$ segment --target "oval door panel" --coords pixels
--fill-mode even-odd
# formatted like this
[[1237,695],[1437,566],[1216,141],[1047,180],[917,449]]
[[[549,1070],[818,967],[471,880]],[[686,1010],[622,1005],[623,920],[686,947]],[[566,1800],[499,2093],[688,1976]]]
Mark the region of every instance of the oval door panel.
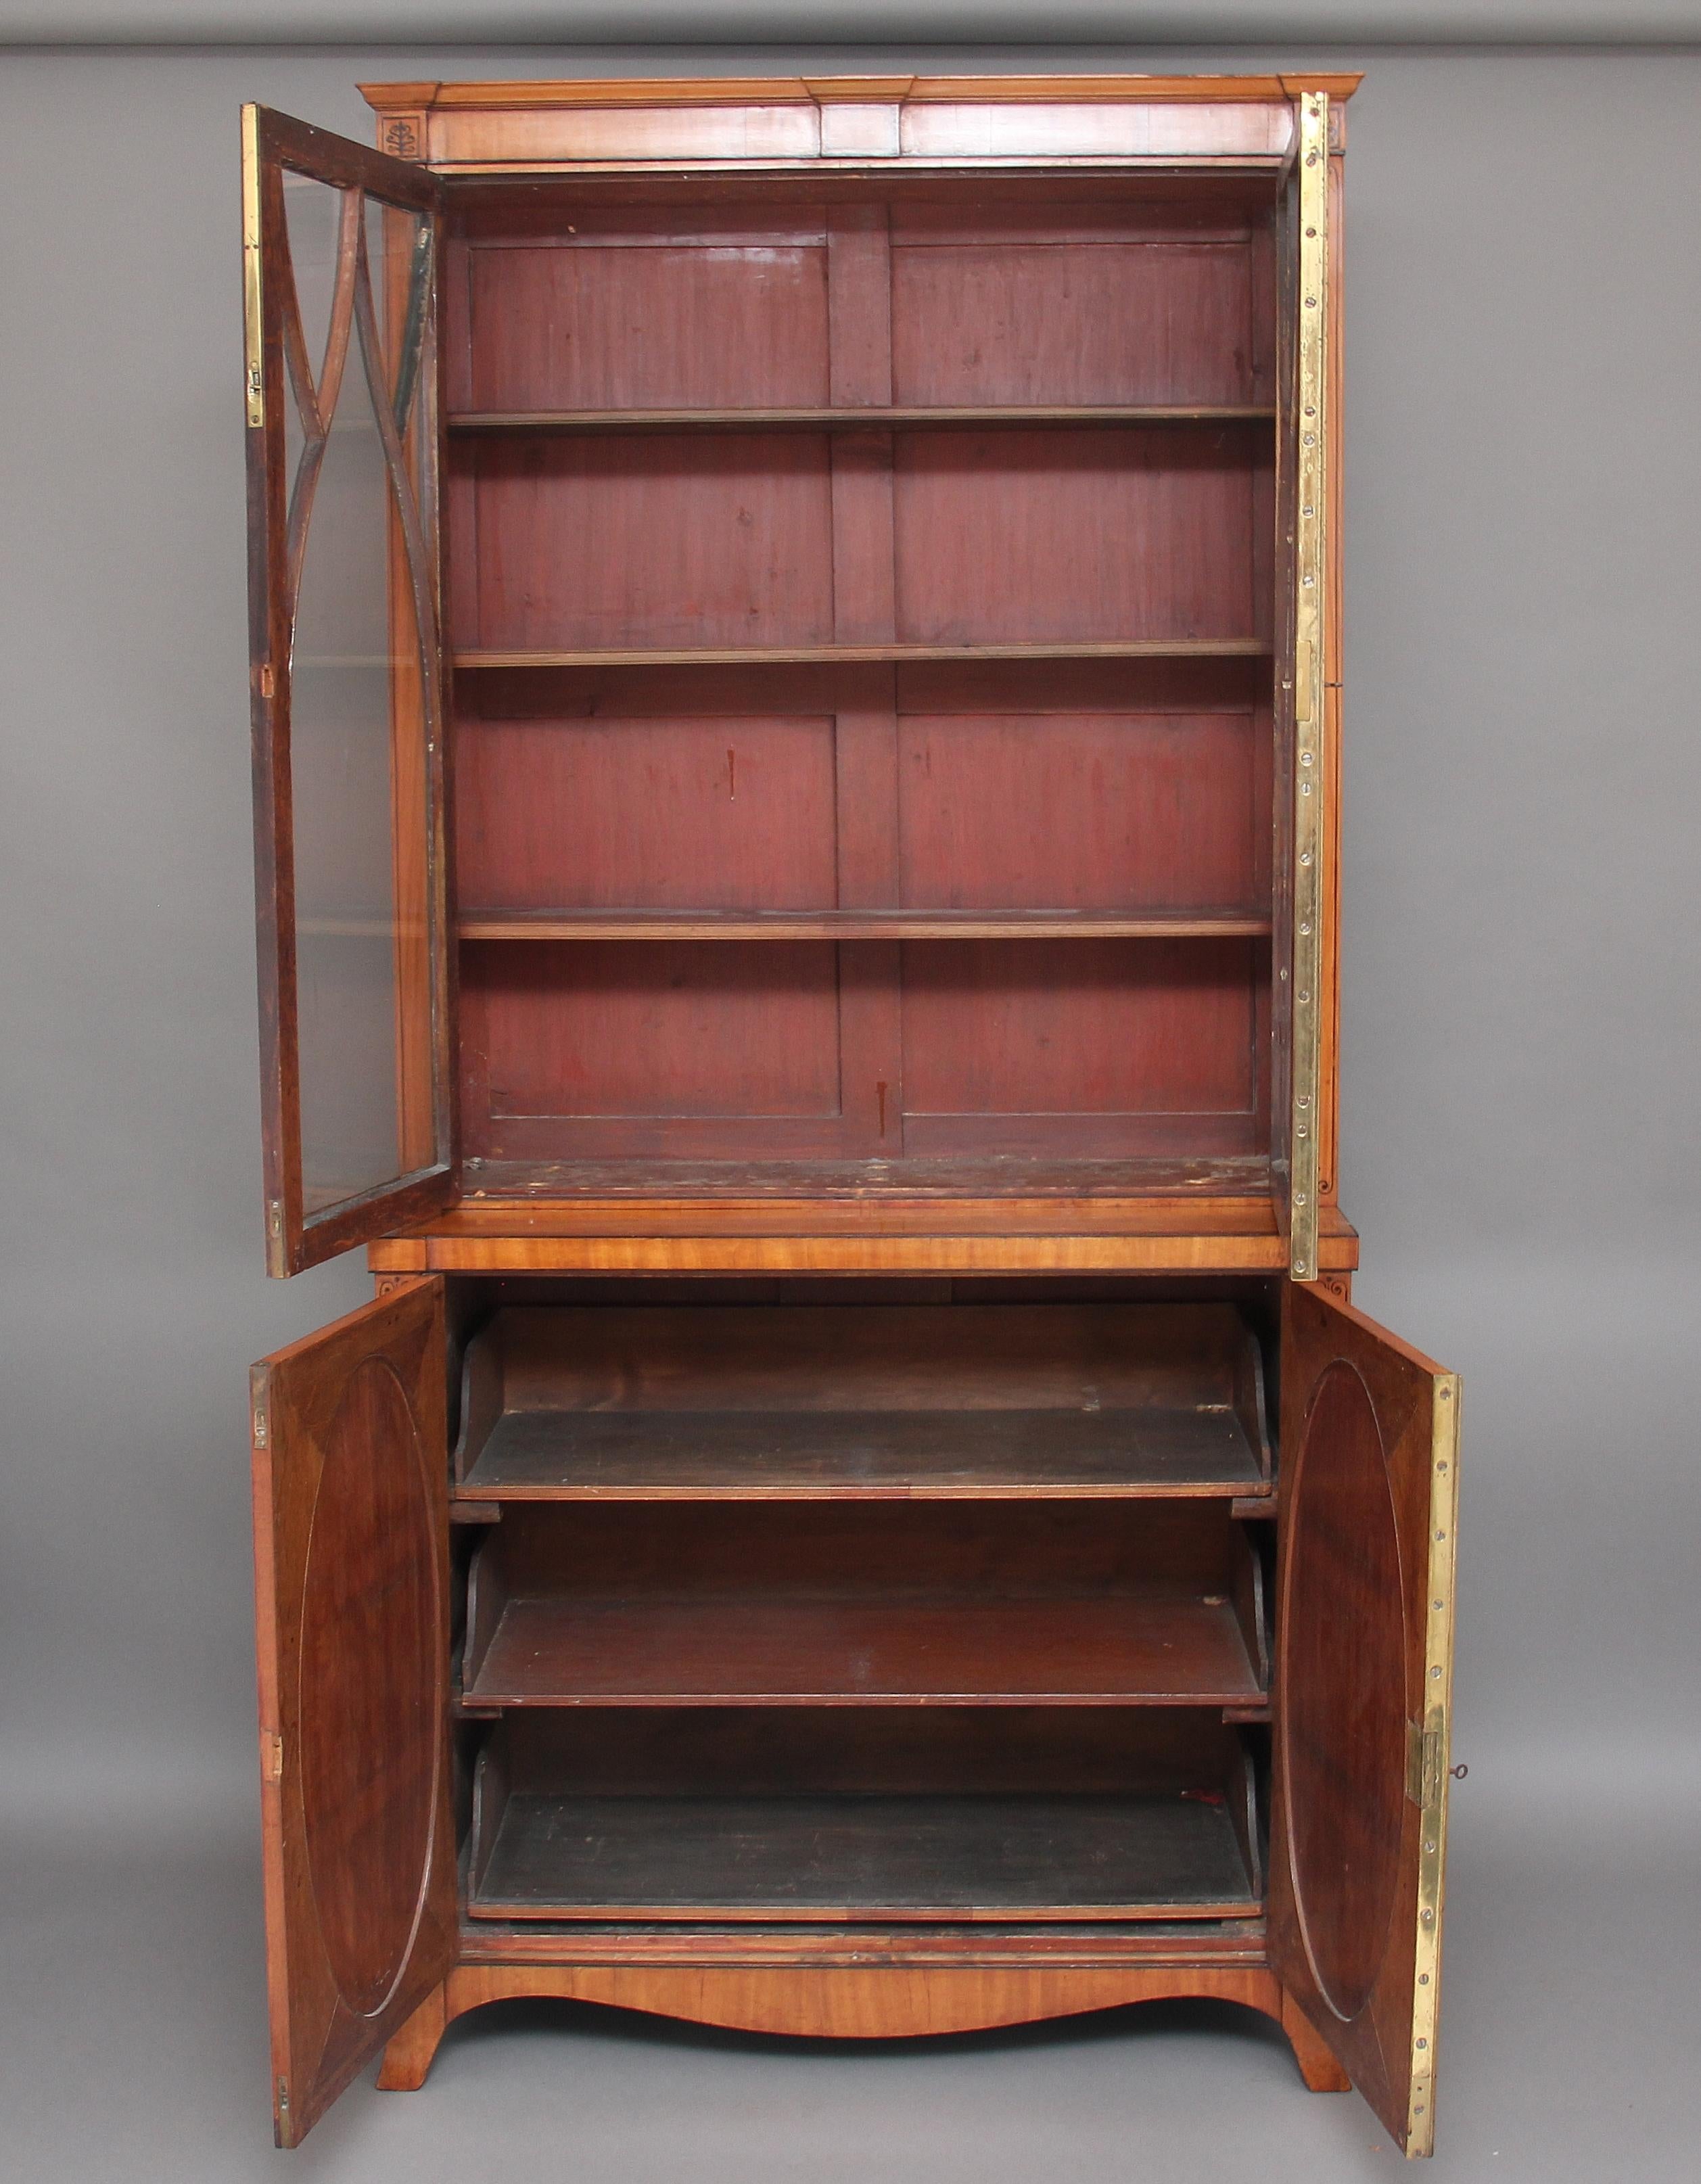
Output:
[[1320,1993],[1341,2020],[1354,2018],[1365,2005],[1386,1953],[1397,1888],[1405,1802],[1404,1617],[1399,1540],[1381,1437],[1365,1382],[1352,1365],[1337,1360],[1320,1377],[1306,1424],[1290,1506],[1287,1577],[1281,1620],[1285,1814],[1295,1897],[1305,1948]]
[[308,1862],[326,1953],[345,2004],[360,2017],[376,2014],[390,1996],[407,1960],[430,1874],[441,1745],[437,1663],[440,1650],[437,1563],[421,1451],[405,1394],[388,1362],[370,1357],[354,1370],[326,1435],[309,1544],[300,1638],[301,1773]]

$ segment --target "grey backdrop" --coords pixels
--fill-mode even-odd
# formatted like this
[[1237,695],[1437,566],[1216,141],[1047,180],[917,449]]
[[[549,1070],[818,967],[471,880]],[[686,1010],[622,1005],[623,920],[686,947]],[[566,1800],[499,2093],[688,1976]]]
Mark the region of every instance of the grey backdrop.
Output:
[[[1694,1401],[1698,1256],[1698,568],[1701,538],[1701,52],[790,46],[750,49],[13,50],[0,58],[4,566],[1,592],[4,1357],[0,1509],[3,2140],[18,2176],[237,2181],[284,2172],[270,2148],[254,1765],[245,1366],[370,1293],[357,1259],[277,1285],[262,1277],[247,749],[236,106],[248,97],[365,137],[355,78],[822,69],[1368,65],[1348,161],[1348,589],[1343,1200],[1366,1240],[1360,1301],[1466,1376],[1457,1748],[1472,1770],[1456,1797],[1438,2181],[1688,2176],[1701,1836],[1701,1628],[1692,1580],[1701,1518]],[[1358,2103],[1305,2096],[1278,2041],[1250,2020],[1180,2008],[1006,2036],[857,2052],[748,2041],[573,2010],[505,2012],[452,2038],[422,2094],[350,2093],[287,2172],[299,2178],[984,2179],[1385,2176],[1396,2159]],[[1577,28],[1587,10],[1483,9],[1489,28]],[[1701,29],[1677,6],[1605,15],[1620,29]],[[0,35],[31,36],[65,11],[0,11]],[[75,26],[110,34],[141,11],[87,5]]]

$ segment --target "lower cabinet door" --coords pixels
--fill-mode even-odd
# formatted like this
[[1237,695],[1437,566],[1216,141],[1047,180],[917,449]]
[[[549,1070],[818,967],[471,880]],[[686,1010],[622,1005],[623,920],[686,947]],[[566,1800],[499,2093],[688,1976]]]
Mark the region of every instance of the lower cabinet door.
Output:
[[1316,1286],[1288,1284],[1284,1295],[1270,1942],[1277,1973],[1386,2128],[1410,2155],[1432,2151],[1447,1804],[1459,1390],[1458,1379]]
[[448,1771],[449,1658],[444,1306],[440,1280],[410,1283],[252,1369],[259,1688],[269,1990],[276,2138],[293,2146],[450,1968],[456,1929],[455,1855]]

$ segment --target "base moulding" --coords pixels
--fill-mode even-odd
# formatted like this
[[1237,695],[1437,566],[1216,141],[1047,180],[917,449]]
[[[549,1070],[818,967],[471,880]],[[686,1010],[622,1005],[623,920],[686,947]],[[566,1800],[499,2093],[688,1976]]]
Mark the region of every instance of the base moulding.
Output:
[[797,2036],[867,2039],[961,2033],[1080,2014],[1142,2002],[1187,1998],[1219,1999],[1257,2009],[1279,2024],[1290,2040],[1303,2082],[1313,2092],[1347,2091],[1348,2081],[1319,2037],[1267,1968],[1221,1965],[1059,1969],[730,1966],[727,1967],[463,1964],[450,1972],[388,2044],[377,2081],[382,2090],[415,2090],[422,2085],[448,2025],[469,2011],[499,2001],[541,1998],[580,2000],[742,2031]]

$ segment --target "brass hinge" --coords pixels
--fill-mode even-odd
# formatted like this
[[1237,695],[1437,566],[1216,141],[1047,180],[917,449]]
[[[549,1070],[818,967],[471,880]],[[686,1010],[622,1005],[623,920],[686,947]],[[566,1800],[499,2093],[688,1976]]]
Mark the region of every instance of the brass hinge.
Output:
[[1425,1679],[1426,1692],[1436,1693],[1419,1724],[1408,1725],[1408,1790],[1420,1800],[1409,2089],[1404,2145],[1408,2154],[1422,2156],[1432,2152],[1434,2134],[1436,2046],[1438,2028],[1441,1931],[1444,1904],[1447,1822],[1447,1772],[1458,1474],[1459,1383],[1451,1373],[1436,1376],[1432,1405]]
[[282,1734],[262,1730],[260,1739],[263,1780],[270,1782],[280,1782],[282,1777],[284,1749]]
[[1329,263],[1327,136],[1330,104],[1325,93],[1304,93],[1299,103],[1297,282],[1293,560],[1293,740],[1292,900],[1289,1150],[1289,1273],[1297,1281],[1313,1281],[1318,1276],[1319,1198],[1321,1188],[1321,1022],[1325,1003],[1322,932],[1326,905],[1323,866],[1327,842],[1324,822],[1325,730],[1321,692],[1328,663],[1325,614],[1328,589],[1328,376],[1326,348]]
[[252,1436],[254,1447],[264,1450],[268,1445],[268,1420],[266,1412],[263,1405],[256,1404],[252,1414]]
[[1445,1741],[1444,1718],[1439,1709],[1431,1709],[1431,1725],[1407,1721],[1406,1794],[1410,1802],[1422,1808],[1431,1808],[1439,1802],[1442,1789],[1442,1768]]
[[259,136],[259,109],[251,103],[243,109],[243,229],[247,424],[251,427],[263,426],[265,421],[264,374],[264,327],[261,221],[261,168]]

